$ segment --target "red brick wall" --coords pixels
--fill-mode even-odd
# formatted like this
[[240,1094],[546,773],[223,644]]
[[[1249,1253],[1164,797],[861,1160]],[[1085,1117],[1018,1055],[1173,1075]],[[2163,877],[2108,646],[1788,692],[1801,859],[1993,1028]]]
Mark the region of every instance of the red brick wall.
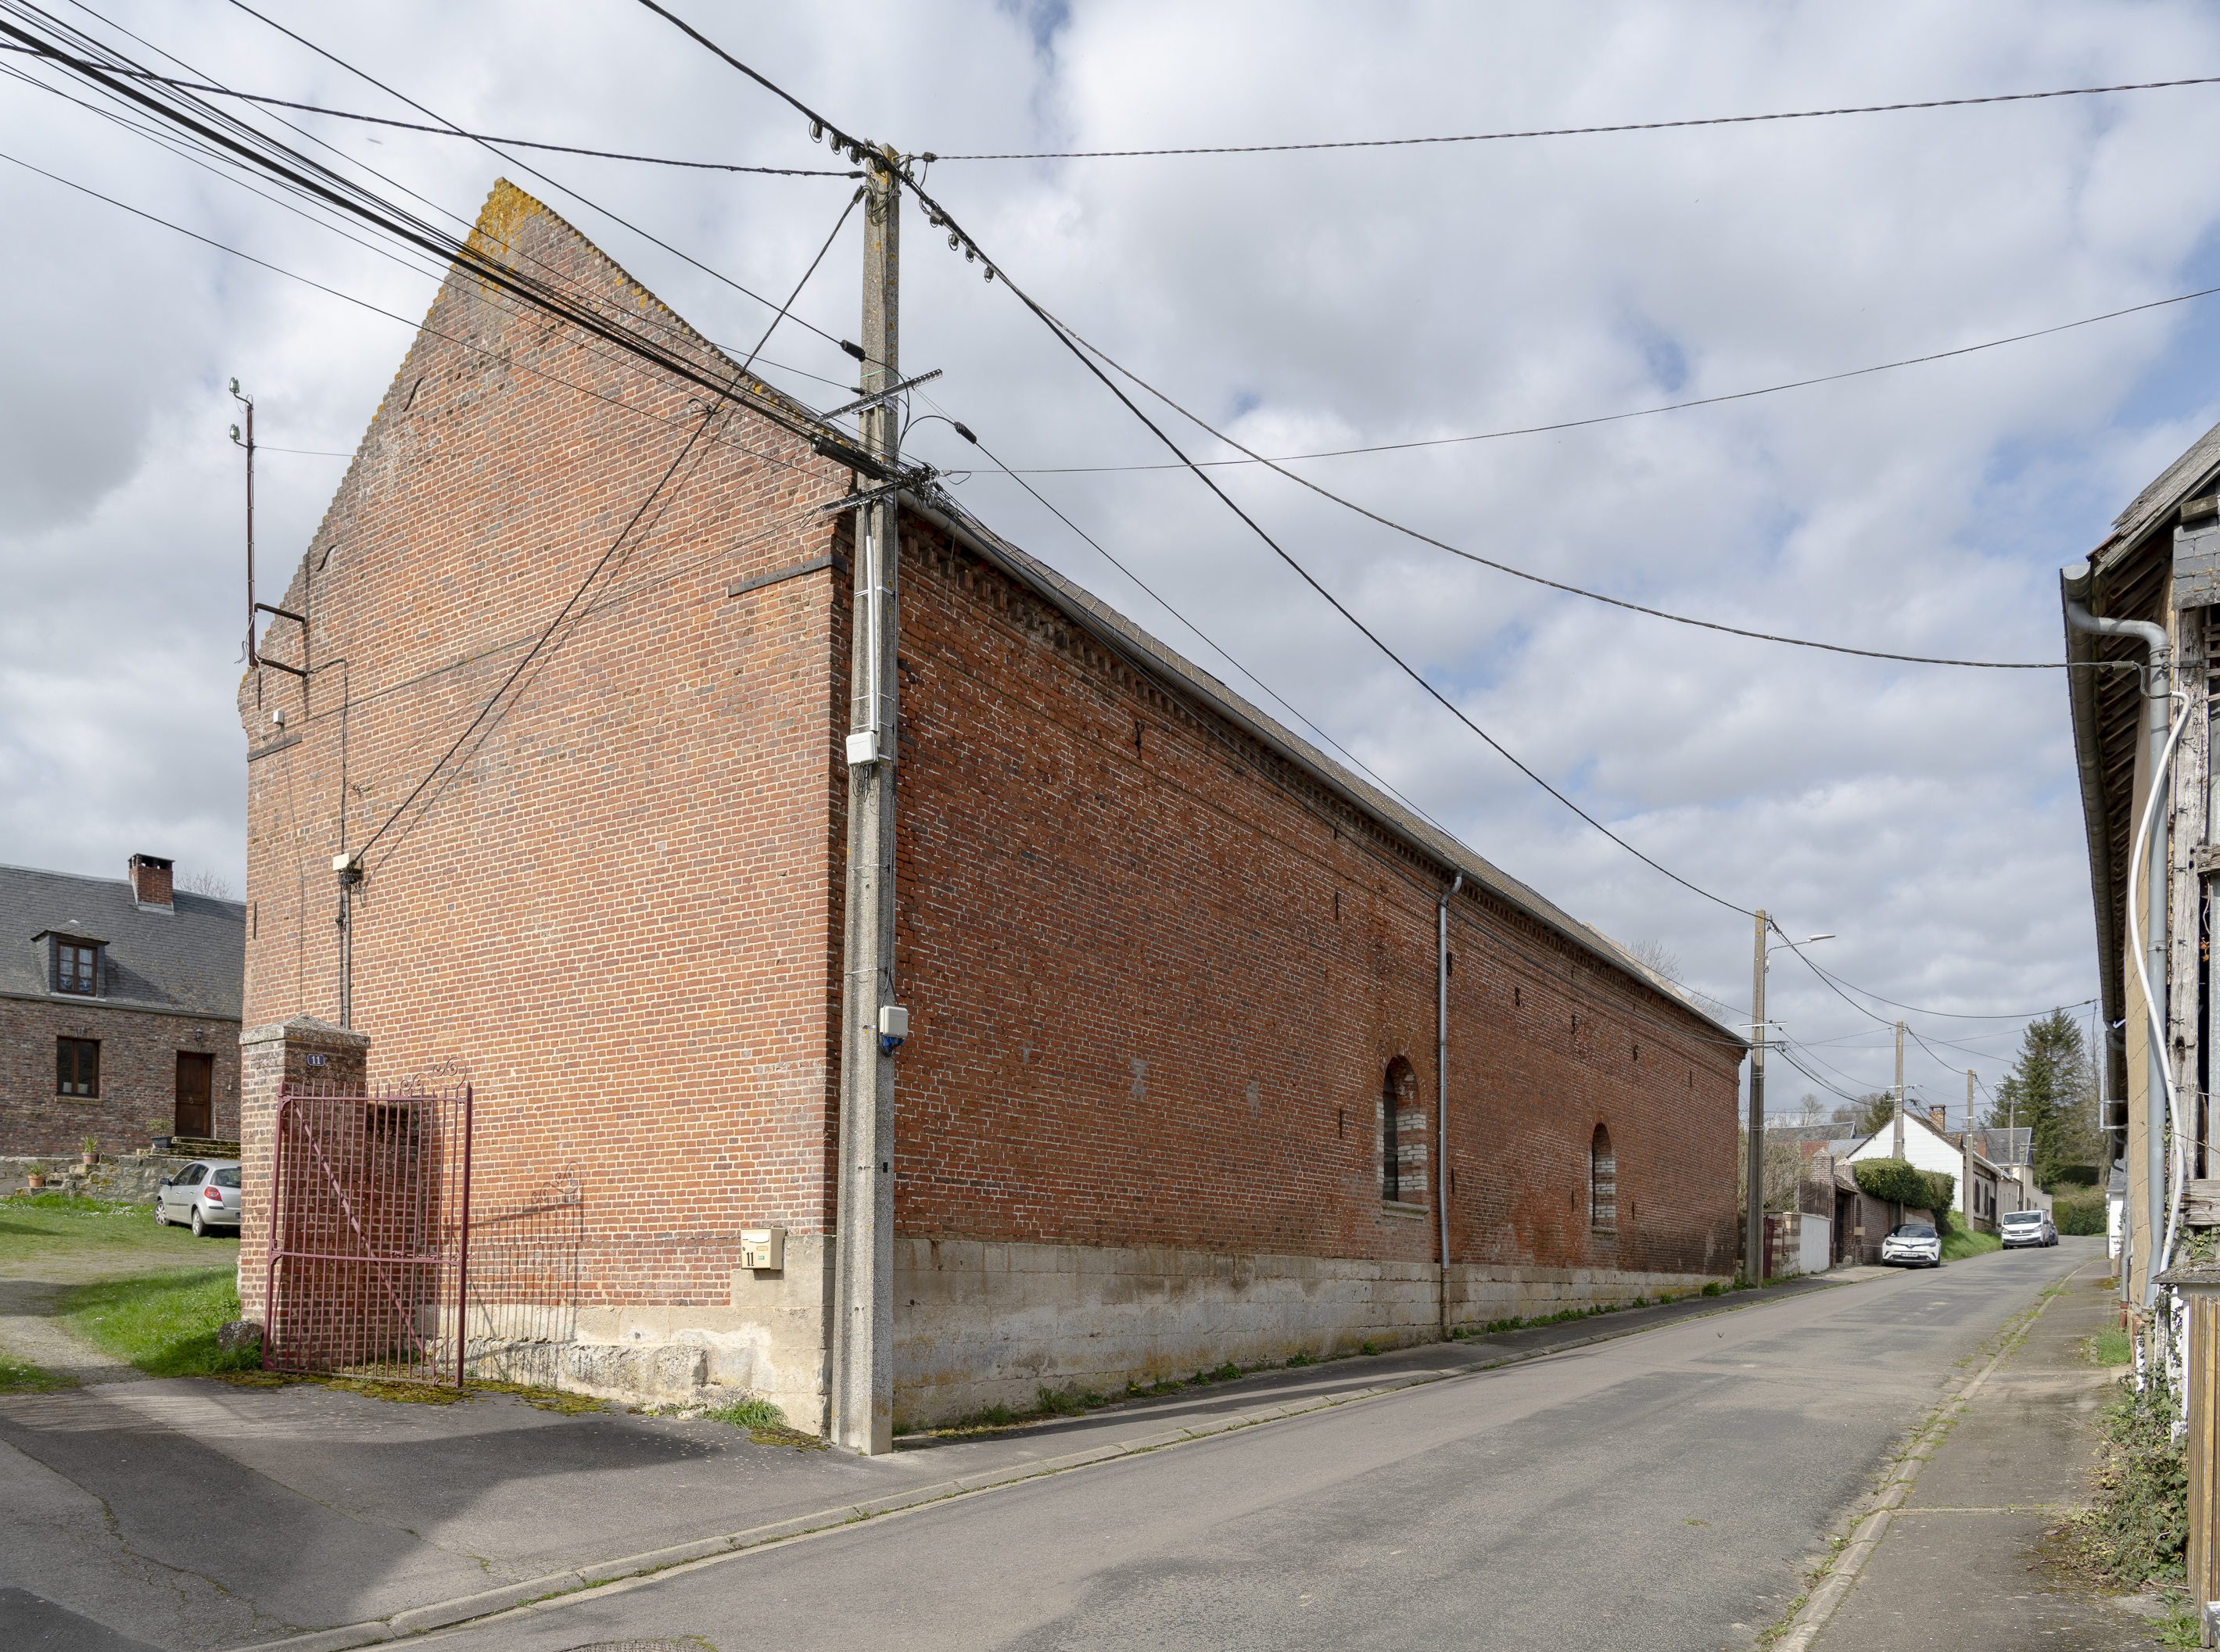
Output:
[[[899,1056],[897,1226],[908,1234],[1431,1260],[1435,1225],[1382,1211],[1378,1123],[1384,1074],[1400,1057],[1417,1073],[1416,1104],[1401,1113],[1407,1201],[1435,1197],[1435,901],[1446,871],[1403,848],[1225,725],[1199,719],[1114,663],[1074,627],[921,521],[905,522],[898,970],[914,1032]],[[1719,1272],[1732,1269],[1737,1050],[1708,1025],[1493,897],[1467,892],[1451,904],[1450,1251],[1457,1262]],[[1600,1238],[1587,1219],[1589,1147],[1597,1124],[1607,1125],[1617,1159],[1618,1233]]]
[[[477,1211],[518,1210],[573,1177],[583,1199],[585,1303],[724,1304],[743,1225],[830,1228],[845,790],[847,581],[824,570],[733,597],[730,584],[825,554],[837,531],[814,509],[849,482],[793,438],[751,416],[721,425],[514,692],[371,848],[355,918],[354,1025],[372,1036],[371,1075],[477,1086]],[[905,529],[897,969],[914,1034],[899,1057],[897,1225],[901,1232],[1429,1261],[1434,1225],[1382,1209],[1378,1154],[1381,1075],[1400,1055],[1416,1074],[1405,1157],[1433,1208],[1434,898],[1444,872],[1282,764],[1124,672],[1060,620],[914,521]],[[337,1013],[334,854],[395,815],[614,540],[683,446],[699,400],[459,279],[439,296],[283,603],[311,623],[278,622],[265,651],[314,675],[248,674],[240,703],[251,745],[247,1025]],[[1718,1272],[1732,1268],[1735,1053],[1703,1022],[1492,897],[1466,894],[1453,906],[1451,1249],[1457,1261]],[[497,191],[487,220],[537,273],[592,286],[696,351],[694,337],[544,210]],[[1585,1212],[1589,1138],[1602,1121],[1618,1153],[1618,1237],[1593,1237]]]
[[[0,999],[0,1155],[75,1154],[85,1135],[98,1137],[103,1152],[128,1152],[147,1145],[152,1119],[173,1119],[178,1052],[213,1056],[212,1095],[215,1131],[219,1137],[235,1137],[239,1118],[239,1022],[223,1018],[150,1013],[85,1002],[59,1004],[19,999]],[[98,1097],[59,1096],[56,1093],[55,1040],[60,1037],[96,1038],[101,1043]]]
[[[372,1036],[372,1078],[474,1083],[478,1099],[476,1210],[496,1218],[575,1176],[585,1203],[584,1300],[726,1303],[740,1227],[775,1223],[807,1234],[828,1225],[836,913],[824,874],[841,832],[832,706],[840,696],[827,570],[729,598],[728,584],[824,554],[835,528],[814,506],[846,490],[847,477],[777,429],[726,418],[700,442],[554,640],[435,783],[370,848],[354,928],[353,1025]],[[439,296],[282,604],[309,617],[309,683],[269,670],[243,681],[240,709],[252,746],[293,740],[249,764],[248,1025],[338,1013],[335,853],[360,845],[426,776],[620,534],[701,423],[697,391],[667,385],[592,339],[514,315],[502,296],[452,278]],[[521,269],[609,295],[608,303],[699,357],[702,344],[551,215],[498,190],[487,213]],[[277,621],[265,651],[302,666],[299,628]]]

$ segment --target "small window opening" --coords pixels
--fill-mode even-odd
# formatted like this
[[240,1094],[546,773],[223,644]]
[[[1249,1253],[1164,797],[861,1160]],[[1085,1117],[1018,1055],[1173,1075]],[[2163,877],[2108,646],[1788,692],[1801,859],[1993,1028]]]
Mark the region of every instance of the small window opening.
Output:
[[1600,1233],[1616,1232],[1616,1202],[1615,1160],[1608,1131],[1602,1124],[1596,1125],[1591,1144],[1590,1207],[1592,1229]]
[[62,1038],[57,1039],[57,1094],[64,1096],[97,1097],[99,1094],[99,1040]]
[[1380,1131],[1382,1200],[1393,1202],[1417,1202],[1424,1197],[1423,1144],[1416,1139],[1419,1117],[1416,1113],[1416,1075],[1409,1062],[1400,1056],[1389,1063],[1383,1078]]
[[98,995],[98,947],[61,943],[56,946],[56,991],[86,995]]

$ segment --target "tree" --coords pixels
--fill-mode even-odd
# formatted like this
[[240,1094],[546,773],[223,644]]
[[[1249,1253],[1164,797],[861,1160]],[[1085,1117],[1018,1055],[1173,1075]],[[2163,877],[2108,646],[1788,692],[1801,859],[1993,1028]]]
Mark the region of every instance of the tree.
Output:
[[1876,1092],[1860,1097],[1854,1102],[1836,1106],[1831,1116],[1833,1120],[1850,1126],[1850,1134],[1868,1136],[1889,1126],[1893,1119],[1894,1102],[1893,1092]]
[[1654,973],[1675,984],[1681,984],[1684,966],[1678,957],[1662,940],[1644,939],[1635,943],[1627,949],[1631,957]]
[[185,891],[221,900],[230,900],[233,896],[233,890],[228,881],[211,870],[203,870],[187,875],[178,886]]
[[2039,1187],[2051,1190],[2066,1165],[2091,1163],[2094,1150],[2094,1090],[2088,1052],[2080,1026],[2061,1009],[2027,1024],[2015,1069],[1998,1085],[1987,1122],[1990,1128],[2021,1128],[2031,1131],[2030,1155]]

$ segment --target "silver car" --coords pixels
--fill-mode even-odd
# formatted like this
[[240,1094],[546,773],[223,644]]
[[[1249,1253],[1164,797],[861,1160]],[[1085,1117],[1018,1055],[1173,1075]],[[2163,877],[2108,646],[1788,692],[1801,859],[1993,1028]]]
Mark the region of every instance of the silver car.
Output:
[[2039,1209],[2007,1213],[2001,1219],[1999,1231],[2002,1245],[2010,1248],[2055,1245],[2057,1242],[2057,1232],[2051,1216]]
[[226,1230],[236,1235],[241,1222],[241,1168],[237,1160],[203,1160],[190,1164],[175,1176],[165,1179],[157,1189],[153,1206],[157,1225],[186,1224],[196,1237],[214,1230]]
[[1884,1264],[1933,1267],[1941,1265],[1941,1241],[1936,1228],[1929,1225],[1905,1223],[1894,1227],[1883,1239],[1880,1259]]

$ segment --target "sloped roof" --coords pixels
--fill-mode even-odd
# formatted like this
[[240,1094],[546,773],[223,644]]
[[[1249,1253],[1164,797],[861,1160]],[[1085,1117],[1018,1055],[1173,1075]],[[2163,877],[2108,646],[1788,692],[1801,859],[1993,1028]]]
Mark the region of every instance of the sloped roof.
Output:
[[2114,521],[2113,541],[2133,541],[2157,519],[2172,512],[2185,499],[2201,490],[2198,483],[2209,482],[2213,473],[2220,471],[2220,425],[2213,427],[2143,489]]
[[[242,1007],[246,909],[242,903],[179,891],[172,912],[148,911],[139,907],[128,882],[0,864],[0,995],[81,1005],[95,1001],[111,1008],[157,1010],[239,1019]],[[107,943],[103,995],[97,1001],[52,992],[45,965],[45,948],[34,938],[47,931],[85,935]]]
[[1162,681],[1241,726],[1380,823],[1614,969],[1660,993],[1740,1044],[1740,1032],[1678,983],[1647,967],[1619,943],[1496,866],[1370,782],[1358,776],[1075,582],[1013,544],[937,490],[929,499],[905,494],[905,505],[967,539],[1104,642]]
[[2028,1127],[1974,1130],[1967,1134],[1975,1150],[1999,1166],[2024,1165],[2030,1163],[2032,1129]]

